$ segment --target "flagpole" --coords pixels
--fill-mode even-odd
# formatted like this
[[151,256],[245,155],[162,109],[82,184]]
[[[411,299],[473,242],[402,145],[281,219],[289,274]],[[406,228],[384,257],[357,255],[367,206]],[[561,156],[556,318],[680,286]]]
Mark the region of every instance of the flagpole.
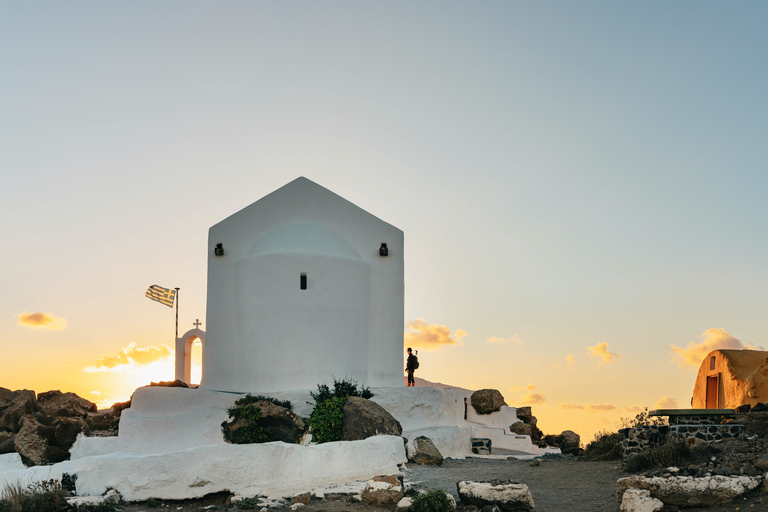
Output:
[[179,300],[179,292],[180,288],[177,287],[175,288],[176,292],[176,321],[175,334],[175,338],[178,339],[178,320]]

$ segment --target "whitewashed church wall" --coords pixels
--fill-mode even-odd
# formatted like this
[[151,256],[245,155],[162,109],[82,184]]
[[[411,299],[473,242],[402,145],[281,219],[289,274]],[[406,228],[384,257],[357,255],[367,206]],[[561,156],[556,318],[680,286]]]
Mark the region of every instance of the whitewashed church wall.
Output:
[[[201,387],[205,389],[244,392],[259,392],[311,388],[334,377],[352,377],[369,386],[403,387],[403,317],[404,283],[403,232],[328,190],[304,178],[300,178],[211,227],[209,234],[208,292],[206,334]],[[265,282],[254,266],[258,261],[265,261],[276,274]],[[308,290],[299,290],[300,272],[307,272]],[[269,286],[269,291],[244,292],[245,286]],[[380,243],[388,244],[389,257],[379,256]],[[224,256],[213,256],[217,243],[223,244]],[[350,317],[367,307],[369,312],[354,320]],[[298,296],[304,302],[292,304]],[[290,305],[281,310],[277,304]]]

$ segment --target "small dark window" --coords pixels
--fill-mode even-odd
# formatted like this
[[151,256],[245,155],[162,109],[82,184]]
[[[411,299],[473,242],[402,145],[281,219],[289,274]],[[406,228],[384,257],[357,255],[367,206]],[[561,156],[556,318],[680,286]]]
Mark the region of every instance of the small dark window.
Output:
[[716,357],[714,356],[712,356],[710,360],[710,370],[714,370],[715,368]]
[[304,273],[303,272],[300,276],[300,289],[302,290],[306,290],[307,288],[307,275]]

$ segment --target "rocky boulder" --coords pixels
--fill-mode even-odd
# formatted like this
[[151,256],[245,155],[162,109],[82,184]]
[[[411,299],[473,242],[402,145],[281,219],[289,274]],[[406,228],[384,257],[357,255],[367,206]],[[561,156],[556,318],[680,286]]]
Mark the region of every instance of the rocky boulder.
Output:
[[370,505],[382,507],[395,507],[404,495],[404,487],[401,477],[394,475],[389,476],[378,476],[368,481],[362,495],[362,500],[366,503]]
[[533,437],[533,432],[534,426],[530,424],[523,423],[521,420],[517,422],[512,424],[509,428],[510,432],[519,435],[525,435]]
[[151,382],[147,387],[176,387],[189,388],[189,385],[181,380],[177,379],[173,381],[169,381]]
[[[270,441],[282,441],[288,443],[299,444],[308,427],[301,418],[286,408],[276,405],[269,401],[260,400],[252,404],[259,408],[262,417],[256,423],[266,431]],[[229,442],[237,444],[245,443],[241,438],[241,434],[244,428],[252,423],[247,420],[240,418],[227,422],[223,422],[221,426],[225,439]]]
[[477,413],[482,415],[489,414],[500,411],[501,407],[507,405],[503,397],[499,391],[494,389],[481,389],[473,393],[470,398],[470,402]]
[[12,392],[12,395],[8,398],[6,393],[5,403],[8,404],[3,411],[0,417],[0,430],[5,430],[13,432],[18,432],[20,427],[20,420],[24,415],[32,413],[37,410],[37,402],[35,392],[30,390],[18,390]]
[[760,486],[763,480],[760,476],[752,477],[746,476],[730,477],[715,475],[716,476],[696,478],[679,476],[667,478],[634,476],[624,478],[617,480],[617,500],[621,502],[625,493],[630,489],[647,490],[653,498],[660,500],[666,505],[685,507],[702,507],[725,504],[742,495]]
[[301,418],[286,408],[276,405],[271,402],[262,400],[255,403],[260,408],[262,417],[259,424],[265,429],[272,440],[295,444],[300,442],[308,427]]
[[442,455],[436,447],[431,439],[424,436],[419,436],[407,445],[408,459],[418,464],[441,465],[444,459]]
[[13,392],[12,390],[0,387],[0,415],[4,409],[8,407],[11,403],[13,398]]
[[650,491],[646,490],[630,489],[624,493],[620,508],[620,512],[658,512],[663,508],[664,503],[650,496]]
[[[14,453],[15,449],[14,434],[7,432],[0,432],[0,455],[10,453]],[[7,437],[1,434],[7,434]]]
[[45,456],[45,452],[48,447],[48,442],[44,435],[40,435],[38,431],[45,429],[45,426],[39,422],[31,415],[27,414],[20,419],[20,428],[14,439],[14,445],[15,451],[21,455],[22,459],[27,466],[47,464],[47,460]]
[[341,441],[361,440],[376,435],[388,435],[401,436],[402,428],[399,422],[388,412],[378,404],[370,400],[359,397],[349,397],[344,405],[343,413]]
[[99,411],[97,413],[89,415],[86,419],[89,429],[93,434],[91,435],[108,436],[114,436],[118,435],[120,418],[122,410],[113,410]]
[[568,453],[576,455],[580,454],[580,436],[574,432],[569,430],[567,430],[559,435],[548,435],[543,437],[543,445],[560,448],[562,453]]
[[93,403],[73,393],[63,393],[58,390],[52,390],[38,395],[37,402],[39,409],[50,416],[80,417],[84,417],[97,411],[97,406]]
[[60,417],[53,423],[55,445],[64,450],[68,451],[74,443],[78,436],[82,433],[86,435],[89,433],[89,427],[85,420],[80,418]]
[[456,483],[460,501],[465,507],[471,505],[481,509],[486,506],[496,506],[504,512],[523,511],[532,510],[534,506],[533,499],[528,488],[525,484],[521,484],[503,481],[479,482],[464,481]]

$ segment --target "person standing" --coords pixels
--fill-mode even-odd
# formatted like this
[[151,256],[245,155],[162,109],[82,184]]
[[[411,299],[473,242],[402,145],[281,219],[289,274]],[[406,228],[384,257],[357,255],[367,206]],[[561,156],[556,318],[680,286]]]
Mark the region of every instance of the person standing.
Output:
[[407,383],[407,387],[415,387],[414,372],[418,367],[419,365],[417,356],[412,353],[412,349],[410,347],[407,349],[408,355],[407,362],[405,370],[408,374]]

